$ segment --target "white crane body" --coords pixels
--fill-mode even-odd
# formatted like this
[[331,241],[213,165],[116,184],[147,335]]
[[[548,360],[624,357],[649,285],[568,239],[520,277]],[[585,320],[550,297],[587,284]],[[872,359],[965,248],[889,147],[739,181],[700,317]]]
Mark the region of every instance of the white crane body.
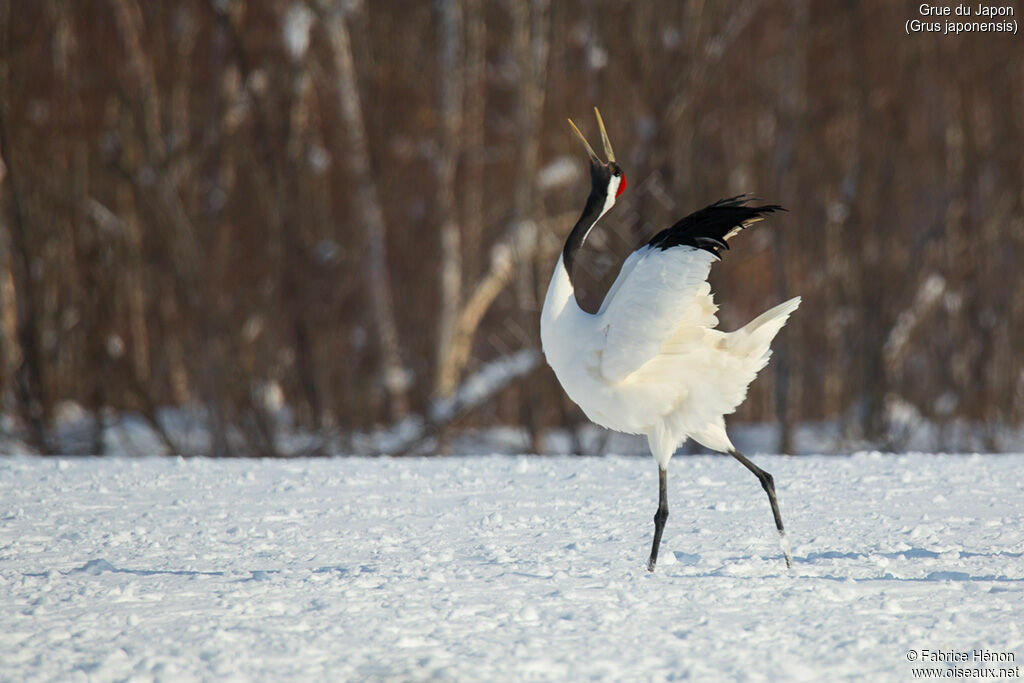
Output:
[[[800,302],[799,296],[779,305],[734,332],[717,331],[716,309],[706,277],[715,256],[705,251],[685,246],[666,250],[644,247],[630,255],[597,314],[589,314],[578,306],[564,262],[560,257],[550,282],[541,318],[541,335],[545,356],[567,394],[594,423],[619,432],[646,435],[658,465],[665,468],[674,451],[688,437],[715,451],[728,452],[735,449],[726,433],[723,417],[735,411],[745,398],[747,388],[771,356],[770,343]],[[672,317],[660,309],[645,308],[632,295],[650,280],[662,282]],[[632,338],[626,334],[631,330],[644,336]],[[638,265],[644,276],[633,275]]]

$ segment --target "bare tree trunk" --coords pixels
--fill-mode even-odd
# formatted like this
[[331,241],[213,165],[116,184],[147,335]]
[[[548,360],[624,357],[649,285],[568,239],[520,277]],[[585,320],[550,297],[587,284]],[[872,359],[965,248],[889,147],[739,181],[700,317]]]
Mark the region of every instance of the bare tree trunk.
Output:
[[193,226],[188,217],[166,165],[166,147],[160,115],[159,93],[153,69],[143,49],[142,20],[140,9],[134,0],[111,0],[115,10],[116,23],[127,53],[127,70],[137,95],[135,101],[140,108],[137,117],[142,130],[144,163],[156,174],[155,199],[161,213],[174,231],[171,247],[180,287],[188,307],[193,308],[200,298],[198,287],[198,247]]
[[[82,320],[86,336],[84,352],[89,369],[85,380],[87,384],[87,407],[94,421],[90,455],[100,455],[104,453],[103,418],[108,384],[111,380],[110,357],[105,343],[111,334],[111,317],[109,307],[113,300],[113,292],[108,292],[104,276],[102,233],[94,226],[89,224],[84,207],[87,205],[89,168],[87,147],[81,143],[72,150],[71,161],[74,169],[72,194],[76,208],[72,228],[72,242],[75,260],[82,275],[81,292]],[[73,112],[80,113],[79,102],[69,104]]]
[[[311,331],[307,306],[297,283],[292,282],[290,287],[294,292],[292,319],[300,383],[310,410],[313,429],[322,437],[325,412],[320,383],[321,372],[317,365],[316,345]],[[277,184],[283,189],[279,192],[282,205],[298,196],[299,171],[305,146],[303,136],[308,128],[313,85],[311,76],[302,62],[295,64],[293,76],[293,97],[287,153],[291,172],[287,173],[285,178],[277,178]],[[289,243],[293,261],[290,268],[286,266],[286,278],[292,280],[298,275],[292,271],[305,259],[298,236],[298,230],[288,230],[284,224],[282,228]],[[295,221],[297,211],[288,211],[288,215]]]
[[514,212],[518,221],[530,218],[534,208],[535,178],[538,165],[541,118],[544,104],[546,73],[548,57],[548,0],[533,0],[529,3],[521,2],[512,2],[513,22],[513,48],[520,75],[519,92],[519,106],[516,113],[519,157],[518,162],[517,182],[514,192]]
[[10,28],[10,6],[8,0],[1,0],[0,5],[0,150],[5,176],[0,178],[8,187],[10,212],[7,241],[12,251],[11,267],[15,286],[17,317],[17,337],[21,352],[20,364],[15,373],[16,397],[22,417],[25,421],[31,445],[41,453],[47,454],[52,451],[47,425],[49,409],[43,351],[40,335],[39,285],[35,273],[33,253],[29,243],[29,227],[26,220],[19,186],[18,167],[13,157],[10,132],[8,128],[10,95],[10,52],[8,32]]
[[[119,213],[123,218],[124,234],[127,256],[124,278],[128,301],[128,313],[131,336],[132,360],[132,370],[141,382],[148,382],[150,375],[150,344],[146,316],[146,303],[144,287],[144,271],[142,255],[142,235],[132,193],[122,186],[117,188],[118,208]],[[180,369],[181,377],[187,377],[187,373]]]
[[[855,349],[861,363],[860,429],[865,438],[878,443],[885,439],[886,423],[884,408],[884,397],[886,389],[882,342],[889,326],[885,316],[889,284],[885,282],[884,255],[887,249],[880,231],[882,207],[888,206],[886,197],[892,182],[893,167],[886,159],[889,153],[875,145],[868,147],[867,160],[872,171],[871,183],[865,183],[858,213],[855,217],[861,224],[859,239],[861,249],[859,295],[860,318],[859,333]],[[883,111],[871,106],[872,86],[870,76],[858,67],[854,110],[859,113],[860,136],[867,130],[877,135],[889,128]],[[865,28],[869,18],[867,8],[851,5],[852,29],[851,35],[859,35],[857,30]],[[867,62],[869,46],[862,41],[856,41],[857,55],[862,62]]]
[[[155,175],[153,186],[140,180],[139,169],[129,169],[129,176],[137,195],[149,198],[168,229],[168,245],[176,288],[186,314],[196,317],[201,343],[197,350],[200,360],[199,376],[202,399],[207,406],[214,446],[213,455],[225,455],[220,447],[228,444],[222,432],[225,427],[220,418],[222,411],[217,405],[224,363],[218,360],[215,340],[220,338],[207,303],[202,300],[200,274],[200,252],[195,233],[195,228],[187,214],[166,161],[167,147],[161,122],[159,93],[153,68],[143,48],[143,28],[141,10],[134,0],[111,0],[118,30],[125,47],[128,74],[135,97],[132,101],[138,108],[136,116],[141,133],[141,163]],[[131,383],[150,414],[150,420],[156,422],[156,410],[148,389],[139,377]]]
[[[798,188],[794,159],[797,136],[803,116],[806,80],[803,68],[805,61],[807,22],[809,12],[806,0],[796,0],[792,6],[792,16],[789,22],[789,53],[784,60],[777,81],[783,94],[779,106],[780,123],[777,137],[774,176],[779,179],[780,200],[784,203],[796,199]],[[775,405],[778,429],[777,451],[781,454],[793,453],[793,429],[792,416],[789,408],[790,388],[789,339],[784,339],[775,344],[774,357],[775,385]],[[783,231],[773,231],[776,255],[774,275],[777,295],[780,301],[788,300],[789,296],[786,250],[787,240]]]
[[464,175],[462,184],[463,208],[462,232],[463,276],[473,281],[480,274],[481,242],[485,222],[484,209],[484,174],[486,91],[486,23],[481,0],[465,0],[466,44],[464,67],[464,81],[466,85],[463,130]]
[[[269,104],[261,91],[250,87],[252,71],[250,57],[243,38],[243,27],[238,25],[238,18],[228,13],[217,13],[222,25],[229,37],[240,71],[241,79],[254,103],[253,120],[258,141],[257,156],[258,179],[266,189],[264,200],[275,251],[274,273],[278,286],[283,317],[289,321],[295,346],[295,359],[299,383],[309,408],[311,426],[319,433],[321,429],[323,413],[313,356],[314,352],[302,286],[304,255],[302,237],[305,227],[298,218],[295,203],[301,178],[302,135],[308,125],[312,80],[304,64],[304,50],[295,50],[289,45],[289,106],[283,133],[286,164],[282,165],[271,143],[273,132],[270,121]],[[252,400],[250,390],[247,402],[249,434],[254,445],[259,449],[276,456],[275,422],[262,399]]]
[[[104,412],[112,376],[107,341],[113,334],[111,308],[115,305],[115,292],[110,290],[104,259],[104,235],[99,223],[90,220],[90,198],[91,160],[87,138],[81,137],[68,142],[62,159],[53,162],[65,164],[66,191],[71,209],[68,224],[69,239],[61,240],[69,245],[69,272],[73,273],[75,293],[74,305],[80,312],[82,370],[80,382],[87,410],[93,422],[90,442],[84,450],[89,454],[102,455],[105,449],[104,432]],[[66,126],[86,119],[87,110],[80,90],[73,87],[76,68],[82,62],[72,14],[71,0],[51,0],[47,7],[54,24],[55,43],[60,46],[55,55],[56,76],[60,86],[53,95],[53,102],[59,109]]]
[[[6,389],[11,386],[19,358],[19,348],[18,343],[16,290],[12,270],[10,242],[10,232],[6,227],[6,221],[0,219],[0,337],[2,348],[0,384],[4,389],[0,402],[0,409],[13,413],[17,413],[17,404],[10,401],[12,397]],[[2,180],[0,180],[0,190],[2,190]]]
[[457,162],[459,158],[463,80],[460,68],[462,47],[462,13],[461,0],[438,0],[437,5],[439,16],[439,114],[441,126],[441,142],[436,171],[441,254],[440,273],[441,295],[434,395],[437,399],[449,397],[457,386],[458,376],[453,350],[462,292],[462,261],[460,228],[457,218],[455,191]]
[[339,108],[347,135],[348,148],[337,150],[336,158],[345,158],[354,179],[356,212],[365,237],[365,279],[380,349],[384,385],[389,397],[390,418],[393,422],[402,419],[408,411],[408,371],[402,366],[386,250],[386,228],[376,183],[372,174],[366,131],[348,30],[343,12],[343,3],[338,2],[333,8],[322,8],[321,14],[333,60]]
[[[513,19],[513,48],[519,71],[519,105],[516,115],[519,140],[519,154],[517,182],[514,192],[514,219],[517,223],[532,222],[534,218],[535,184],[539,154],[539,137],[544,100],[548,50],[549,0],[533,0],[529,3],[517,1],[511,3]],[[519,259],[516,290],[520,314],[519,323],[521,332],[531,338],[539,337],[535,278],[532,259]],[[520,396],[521,414],[530,438],[532,451],[539,453],[543,449],[538,412],[539,392],[535,386],[525,385]]]

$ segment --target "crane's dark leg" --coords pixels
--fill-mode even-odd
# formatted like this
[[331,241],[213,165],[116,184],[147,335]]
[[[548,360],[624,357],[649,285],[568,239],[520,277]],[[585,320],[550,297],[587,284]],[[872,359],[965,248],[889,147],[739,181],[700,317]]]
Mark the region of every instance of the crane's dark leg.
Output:
[[654,517],[655,527],[655,531],[651,553],[648,565],[648,571],[653,572],[655,568],[660,544],[664,528],[665,523],[668,517],[667,484],[667,470],[659,466],[659,505]]
[[787,568],[792,568],[792,559],[779,508],[772,475],[760,468],[738,451],[733,450],[729,453],[740,462],[757,477],[768,496],[777,529],[780,536],[780,542],[784,555]]

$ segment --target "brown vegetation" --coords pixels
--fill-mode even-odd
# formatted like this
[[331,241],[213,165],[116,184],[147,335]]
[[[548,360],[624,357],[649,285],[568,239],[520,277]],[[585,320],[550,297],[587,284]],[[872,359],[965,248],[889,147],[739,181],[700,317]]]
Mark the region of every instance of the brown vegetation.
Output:
[[[756,382],[736,420],[780,420],[783,451],[794,421],[836,419],[850,437],[882,441],[893,406],[910,406],[935,424],[1017,425],[1024,416],[1024,366],[1012,340],[1023,335],[1024,290],[1018,283],[1024,248],[1024,52],[1012,34],[904,35],[910,6],[888,2],[583,2],[442,0],[432,3],[273,0],[0,0],[0,386],[21,437],[41,452],[50,452],[55,406],[72,399],[98,416],[128,409],[146,415],[171,450],[182,450],[156,418],[159,405],[202,405],[210,422],[213,453],[277,453],[267,394],[278,387],[304,427],[324,435],[390,424],[410,413],[425,415],[487,361],[537,346],[537,314],[556,251],[587,194],[583,160],[564,120],[588,121],[593,104],[601,107],[631,188],[584,254],[594,306],[628,248],[682,215],[724,196],[750,192],[790,209],[743,236],[713,275],[728,330],[788,295],[803,294],[804,304],[780,338],[772,369]],[[540,365],[480,406],[459,412],[460,424],[524,424],[537,444],[544,429],[583,422],[547,369]]]

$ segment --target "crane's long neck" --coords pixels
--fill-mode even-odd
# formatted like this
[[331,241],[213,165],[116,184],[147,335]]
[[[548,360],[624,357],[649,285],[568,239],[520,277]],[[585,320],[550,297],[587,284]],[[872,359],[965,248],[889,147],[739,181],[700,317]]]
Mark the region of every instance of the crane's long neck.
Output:
[[575,257],[589,233],[599,220],[613,206],[618,182],[613,181],[614,186],[609,186],[605,192],[595,183],[580,217],[566,240],[561,256],[554,270],[545,301],[542,319],[542,332],[546,321],[551,321],[560,316],[567,306],[582,313],[575,298],[575,286],[573,281],[574,263]]
[[582,246],[589,233],[596,223],[611,207],[614,203],[615,195],[611,192],[603,192],[595,186],[592,190],[582,213],[566,241],[562,253],[562,262],[570,279],[572,280],[574,260],[577,253]]

